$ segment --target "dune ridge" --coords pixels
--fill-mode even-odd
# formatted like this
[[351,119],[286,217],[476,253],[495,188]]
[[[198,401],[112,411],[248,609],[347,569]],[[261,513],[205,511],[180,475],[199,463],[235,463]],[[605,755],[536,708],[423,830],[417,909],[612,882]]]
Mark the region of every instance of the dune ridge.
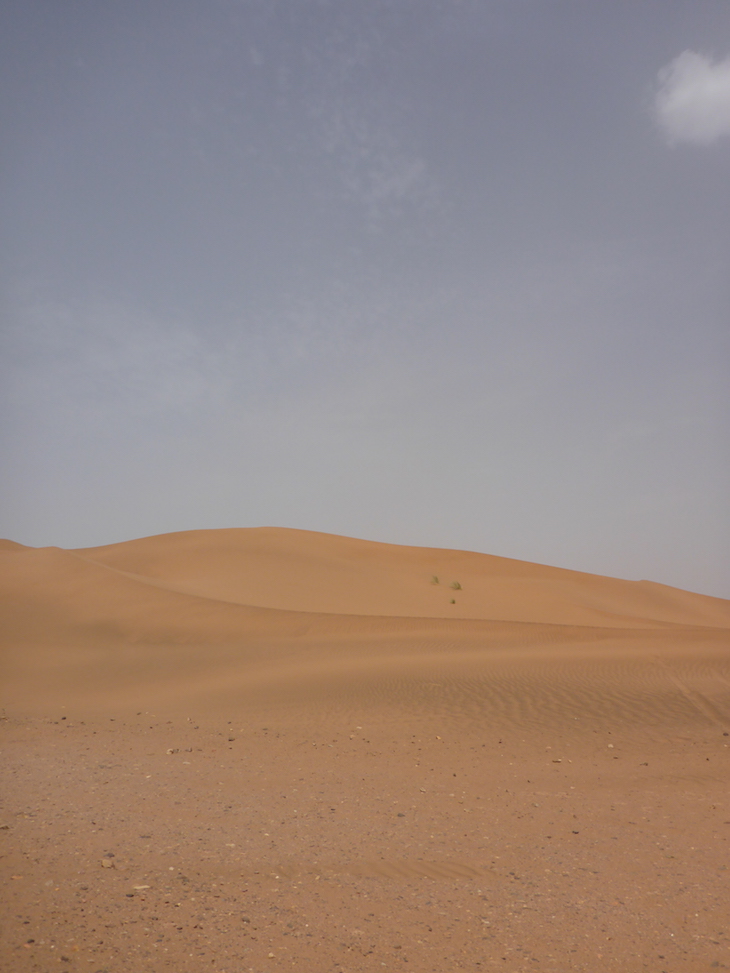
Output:
[[231,688],[250,701],[262,687],[279,686],[289,700],[298,692],[304,702],[322,691],[349,694],[369,681],[415,685],[424,673],[479,667],[507,652],[511,657],[609,652],[614,656],[686,650],[690,644],[711,652],[727,644],[730,602],[647,582],[631,582],[472,552],[396,546],[307,531],[273,528],[177,532],[86,549],[30,548],[10,542],[0,546],[0,601],[5,697],[43,707],[45,699],[93,699],[103,707],[117,699],[207,697],[213,706],[217,692],[231,700]]
[[[676,624],[730,627],[730,601],[688,592],[647,581],[632,582],[479,553],[392,545],[308,531],[279,528],[245,528],[164,534],[106,546],[68,551],[66,555],[114,572],[119,585],[128,588],[122,577],[185,595],[252,608],[315,614],[427,618],[470,619],[578,625]],[[112,580],[98,572],[98,584],[108,592]]]

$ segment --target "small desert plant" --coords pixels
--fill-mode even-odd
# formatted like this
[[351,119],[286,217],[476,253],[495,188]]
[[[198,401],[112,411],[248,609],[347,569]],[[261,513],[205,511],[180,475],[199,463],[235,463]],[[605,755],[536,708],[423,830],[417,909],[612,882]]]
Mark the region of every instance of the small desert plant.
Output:
[[431,583],[435,585],[437,585],[441,582],[439,582],[439,578],[436,576],[432,576]]
[[453,581],[450,586],[452,589],[457,590],[461,590],[462,588],[461,584],[457,581]]
[[453,597],[450,601],[450,604],[456,604],[455,598],[454,600]]

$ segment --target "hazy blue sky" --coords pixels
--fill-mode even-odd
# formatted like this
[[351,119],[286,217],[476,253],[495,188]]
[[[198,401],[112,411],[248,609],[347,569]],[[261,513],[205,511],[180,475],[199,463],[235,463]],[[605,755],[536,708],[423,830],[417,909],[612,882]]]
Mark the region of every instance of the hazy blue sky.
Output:
[[464,548],[628,578],[646,578],[730,598],[730,4],[725,0],[108,0],[17,0],[0,8],[2,375],[2,472],[0,534],[30,545],[86,546],[187,528],[272,525],[308,528],[392,542]]

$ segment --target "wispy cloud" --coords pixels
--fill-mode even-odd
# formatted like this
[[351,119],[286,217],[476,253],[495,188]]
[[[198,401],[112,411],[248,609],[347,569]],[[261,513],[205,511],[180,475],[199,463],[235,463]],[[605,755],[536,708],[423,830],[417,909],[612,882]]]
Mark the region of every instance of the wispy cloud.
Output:
[[410,211],[412,217],[418,211],[431,214],[438,201],[437,187],[424,159],[406,149],[395,135],[386,125],[370,121],[351,106],[332,111],[322,119],[324,150],[334,166],[339,181],[347,196],[359,202],[364,207],[370,228],[379,227],[390,218],[399,217]]
[[688,49],[659,71],[654,105],[657,121],[671,142],[688,142],[700,144],[709,144],[724,136],[730,135],[730,57],[717,61]]

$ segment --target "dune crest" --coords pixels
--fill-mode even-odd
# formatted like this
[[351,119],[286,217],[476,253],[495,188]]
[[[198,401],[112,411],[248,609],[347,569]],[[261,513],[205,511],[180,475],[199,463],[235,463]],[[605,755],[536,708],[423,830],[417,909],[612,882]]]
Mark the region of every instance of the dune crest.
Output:
[[605,626],[650,623],[730,626],[730,602],[644,581],[632,582],[472,552],[393,545],[283,527],[176,532],[72,553],[84,559],[177,592],[242,605],[290,611],[345,615],[473,619]]
[[226,642],[244,637],[286,637],[334,633],[351,636],[430,631],[474,636],[494,622],[626,629],[686,626],[730,627],[730,602],[644,581],[631,582],[472,552],[399,546],[293,529],[254,528],[178,532],[88,549],[30,548],[7,541],[0,546],[0,591],[5,637],[21,641],[109,636],[144,642]]
[[370,693],[368,686],[411,686],[401,694],[406,706],[422,698],[414,688],[433,672],[437,681],[466,669],[474,672],[506,655],[514,661],[531,653],[554,659],[587,652],[596,660],[607,652],[614,658],[646,656],[695,645],[726,645],[730,619],[730,602],[646,582],[631,582],[471,552],[398,546],[300,530],[257,528],[179,532],[90,549],[28,548],[11,542],[0,546],[0,603],[4,700],[42,709],[51,700],[93,701],[102,707],[144,700],[174,699],[252,700],[272,687],[286,699]]

